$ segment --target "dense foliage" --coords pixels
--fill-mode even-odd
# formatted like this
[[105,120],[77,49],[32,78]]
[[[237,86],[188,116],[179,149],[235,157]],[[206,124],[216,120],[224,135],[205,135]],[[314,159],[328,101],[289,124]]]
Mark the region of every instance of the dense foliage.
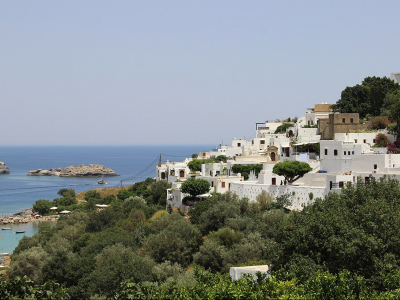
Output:
[[230,158],[224,155],[217,155],[219,156],[214,156],[207,159],[199,159],[195,158],[190,161],[187,165],[191,172],[193,173],[200,172],[201,170],[201,166],[202,164],[211,163],[225,162]]
[[286,133],[286,131],[289,127],[293,126],[293,123],[283,123],[282,125],[278,126],[274,133],[277,134]]
[[375,146],[380,147],[388,147],[389,142],[388,138],[385,134],[381,133],[377,134],[377,135],[375,139]]
[[295,146],[296,152],[300,152],[303,153],[305,152],[316,153],[316,155],[320,155],[320,143],[308,143],[310,144],[297,145]]
[[[309,299],[394,299],[399,298],[400,269],[400,189],[398,180],[390,178],[375,179],[371,177],[367,184],[360,181],[356,186],[349,185],[343,188],[341,194],[329,194],[324,200],[319,199],[299,212],[292,212],[285,208],[290,205],[290,194],[274,199],[265,192],[261,193],[254,202],[231,193],[213,195],[192,208],[188,218],[177,213],[167,213],[165,209],[157,211],[138,194],[146,194],[152,185],[150,181],[139,183],[134,188],[136,195],[123,200],[115,198],[109,207],[103,211],[78,209],[68,217],[62,217],[53,228],[41,227],[39,233],[32,237],[24,237],[14,252],[7,280],[2,282],[0,292],[4,299],[20,296],[41,299],[84,299],[104,297],[110,299]],[[272,266],[272,278],[263,278],[253,281],[249,278],[233,281],[226,275],[231,266],[256,265],[267,264]],[[31,282],[23,287],[21,282]]]
[[384,106],[385,100],[388,94],[400,90],[400,85],[396,83],[389,78],[385,77],[382,78],[373,76],[375,77],[367,77],[362,81],[361,85],[358,84],[352,87],[347,87],[342,91],[340,99],[332,106],[333,110],[343,113],[359,113],[361,119],[367,116],[381,116],[381,108]]
[[243,176],[245,180],[248,180],[249,179],[249,175],[251,171],[255,171],[254,172],[257,178],[258,176],[258,175],[262,169],[262,164],[252,164],[248,165],[234,164],[233,166],[232,164],[231,170],[235,173],[240,173],[242,177]]

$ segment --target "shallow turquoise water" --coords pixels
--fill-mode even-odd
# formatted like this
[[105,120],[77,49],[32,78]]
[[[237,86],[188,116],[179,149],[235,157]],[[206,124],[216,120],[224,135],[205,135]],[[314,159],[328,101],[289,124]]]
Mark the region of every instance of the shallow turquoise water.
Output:
[[[54,225],[56,221],[33,221],[33,222],[22,224],[12,224],[0,225],[0,227],[11,227],[11,230],[0,230],[0,253],[12,253],[17,246],[19,242],[25,235],[29,237],[33,236],[37,232],[40,225],[45,224]],[[14,233],[17,231],[27,231],[24,233]]]

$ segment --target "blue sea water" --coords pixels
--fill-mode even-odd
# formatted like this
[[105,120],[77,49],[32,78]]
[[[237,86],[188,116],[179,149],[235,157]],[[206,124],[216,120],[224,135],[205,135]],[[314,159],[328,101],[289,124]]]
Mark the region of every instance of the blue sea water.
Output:
[[[60,196],[56,193],[63,188],[72,188],[79,192],[99,187],[97,182],[100,178],[73,178],[57,177],[27,176],[29,170],[56,168],[82,164],[100,164],[112,169],[121,176],[115,177],[106,177],[107,187],[118,186],[123,179],[123,186],[155,176],[155,169],[160,153],[163,163],[167,160],[174,161],[181,161],[192,154],[210,150],[214,146],[210,145],[156,145],[144,146],[139,146],[0,146],[0,161],[5,162],[10,169],[10,174],[0,175],[0,215],[9,215],[31,207],[36,200],[43,199],[52,200]],[[10,231],[0,231],[0,252],[12,252],[23,234],[15,234],[15,230],[26,230],[26,234],[30,236],[37,232],[37,222],[15,226],[24,226],[24,229],[17,229]]]

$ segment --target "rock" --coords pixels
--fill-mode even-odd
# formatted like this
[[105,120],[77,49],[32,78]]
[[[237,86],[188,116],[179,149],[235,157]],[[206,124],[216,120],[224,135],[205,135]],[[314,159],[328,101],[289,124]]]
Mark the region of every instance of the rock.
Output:
[[104,166],[96,164],[90,164],[87,166],[83,165],[71,166],[64,168],[60,168],[45,170],[40,169],[29,171],[28,176],[49,176],[70,177],[89,177],[112,176],[119,176],[114,171]]
[[0,162],[0,174],[9,174],[10,172],[9,168],[7,166],[6,167],[4,162]]

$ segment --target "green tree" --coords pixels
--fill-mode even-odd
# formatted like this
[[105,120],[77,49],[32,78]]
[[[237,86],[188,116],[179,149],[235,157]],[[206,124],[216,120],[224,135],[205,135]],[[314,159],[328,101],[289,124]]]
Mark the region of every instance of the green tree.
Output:
[[53,206],[53,203],[48,200],[42,199],[36,201],[32,208],[34,212],[38,212],[39,214],[43,215],[49,212],[51,207]]
[[121,200],[124,200],[132,196],[134,196],[134,195],[131,191],[124,189],[121,190],[120,189],[117,195],[117,198]]
[[386,276],[390,273],[400,271],[400,233],[397,229],[400,225],[400,189],[398,180],[387,178],[382,178],[376,181],[372,176],[366,185],[361,179],[356,186],[350,184],[343,188],[340,194],[331,193],[326,196],[325,200],[317,199],[315,203],[304,208],[302,212],[292,213],[285,222],[280,233],[276,238],[277,242],[282,246],[282,251],[273,265],[278,267],[283,266],[286,271],[293,272],[299,277],[309,278],[315,270],[327,270],[333,274],[346,270],[364,277],[370,285],[379,290],[383,290]]
[[153,203],[161,206],[165,207],[166,204],[167,190],[170,186],[166,180],[159,180],[158,182],[154,182],[151,186],[151,191],[152,199]]
[[312,171],[312,169],[308,163],[296,161],[286,161],[284,162],[278,163],[274,165],[273,169],[273,173],[276,174],[280,176],[284,176],[286,181],[290,184],[302,177],[307,173],[311,171]]
[[289,127],[293,126],[293,123],[283,123],[282,125],[278,126],[274,133],[275,134],[287,133],[286,132],[286,131]]
[[188,194],[193,198],[199,195],[209,192],[210,188],[210,184],[207,180],[190,178],[181,184],[181,191],[184,193]]
[[395,91],[393,92],[388,94],[385,99],[384,102],[382,110],[382,114],[386,115],[387,116],[396,124],[393,131],[397,134],[397,141],[400,142],[400,91]]
[[84,198],[87,202],[88,201],[92,199],[100,200],[102,198],[99,192],[94,190],[90,190],[86,192]]
[[128,248],[121,244],[117,244],[105,248],[100,254],[96,256],[96,267],[91,276],[91,288],[93,292],[92,297],[96,294],[101,296],[104,295],[110,298],[114,298],[118,293],[121,284],[124,280],[131,279],[136,282],[152,280],[152,269],[155,264],[152,260],[147,257],[142,257],[136,254],[132,249]]
[[192,159],[194,160],[190,161],[187,165],[190,170],[193,173],[202,171],[201,170],[201,166],[203,162],[201,159]]
[[382,78],[373,76],[375,77],[367,77],[363,80],[362,84],[351,87],[346,87],[346,89],[342,91],[340,99],[332,106],[333,110],[343,113],[359,113],[360,118],[364,118],[368,115],[373,116],[379,116],[384,103],[384,100],[387,94],[400,89],[400,85],[396,83],[389,78],[385,77]]
[[257,178],[261,170],[262,170],[263,166],[262,164],[252,164],[248,165],[234,164],[231,169],[235,173],[239,173],[243,176],[245,180],[248,180],[250,172],[253,170]]
[[75,195],[75,190],[73,189],[69,189],[63,188],[65,189],[61,189],[56,193],[62,196],[63,197],[71,197],[75,198],[76,194]]
[[13,256],[11,262],[10,267],[8,271],[11,277],[21,277],[26,276],[30,279],[37,284],[42,283],[42,268],[46,263],[47,259],[49,258],[49,254],[44,250],[40,247],[33,247],[21,252],[18,256]]

